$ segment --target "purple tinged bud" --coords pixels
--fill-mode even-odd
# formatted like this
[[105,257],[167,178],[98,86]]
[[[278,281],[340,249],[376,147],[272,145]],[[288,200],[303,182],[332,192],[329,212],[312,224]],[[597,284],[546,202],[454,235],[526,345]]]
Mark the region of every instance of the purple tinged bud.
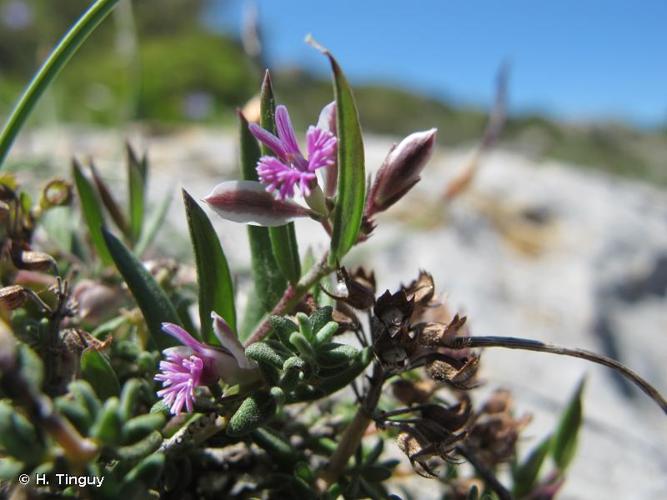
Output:
[[300,217],[314,216],[312,211],[292,201],[276,199],[271,193],[267,192],[264,185],[255,181],[227,181],[216,185],[210,193],[203,200],[224,219],[247,224],[263,226],[280,226]]
[[391,149],[378,172],[367,199],[365,215],[370,218],[375,214],[384,211],[399,200],[419,181],[422,170],[433,154],[437,130],[436,128],[425,131],[412,133],[401,141],[398,145]]

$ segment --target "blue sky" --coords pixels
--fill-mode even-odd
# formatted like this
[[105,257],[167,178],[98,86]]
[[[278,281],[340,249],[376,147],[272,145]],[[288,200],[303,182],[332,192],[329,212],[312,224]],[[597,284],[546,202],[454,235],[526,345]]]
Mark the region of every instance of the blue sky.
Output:
[[[542,1],[516,0],[440,0],[341,0],[337,1],[257,0],[268,53],[271,65],[299,65],[321,73],[328,71],[324,59],[302,41],[307,33],[332,50],[353,82],[382,81],[465,102],[488,105],[492,97],[494,76],[500,63],[507,58],[511,63],[510,100],[513,111],[543,111],[568,120],[586,120],[600,118],[624,119],[640,125],[667,123],[667,1],[573,0]],[[211,25],[224,29],[236,29],[240,23],[243,0],[231,0],[226,7],[216,9],[208,20]]]

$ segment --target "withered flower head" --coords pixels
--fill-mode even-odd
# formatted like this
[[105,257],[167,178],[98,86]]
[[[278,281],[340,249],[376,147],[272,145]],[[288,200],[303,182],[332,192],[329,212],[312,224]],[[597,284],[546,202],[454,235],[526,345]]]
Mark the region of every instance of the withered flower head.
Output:
[[477,386],[476,376],[479,365],[479,356],[473,353],[462,359],[457,359],[453,358],[448,355],[441,355],[442,359],[435,359],[426,365],[426,371],[429,376],[435,380],[446,383],[455,388],[461,390],[469,390]]
[[520,433],[531,420],[530,414],[518,418],[514,417],[512,397],[509,391],[500,389],[494,393],[476,416],[470,430],[467,446],[474,451],[475,455],[488,466],[493,467],[501,463],[509,461],[515,454],[517,441]]
[[429,400],[433,393],[437,390],[438,386],[433,380],[421,380],[415,382],[399,378],[393,382],[391,387],[393,396],[402,403],[406,405],[422,404]]
[[402,290],[392,295],[388,290],[378,299],[373,310],[374,314],[371,320],[371,326],[374,349],[378,358],[385,366],[402,367],[407,363],[410,356],[418,346],[414,341],[415,333],[410,330],[410,321],[414,308],[414,302],[408,299],[404,291]]
[[419,274],[418,278],[412,282],[406,287],[404,287],[405,293],[409,300],[413,300],[415,304],[415,308],[413,321],[418,321],[421,315],[427,307],[431,306],[435,291],[435,287],[433,278],[431,274],[422,270]]
[[427,477],[435,477],[433,468],[443,461],[450,461],[454,459],[456,447],[466,438],[468,424],[471,418],[472,406],[468,397],[463,395],[457,403],[449,406],[435,403],[421,405],[416,409],[408,408],[398,411],[419,415],[408,419],[390,421],[401,429],[397,442],[398,446],[406,453],[417,473]]
[[347,297],[340,299],[356,309],[364,310],[372,307],[375,303],[375,297],[376,285],[374,272],[367,273],[363,267],[359,267],[350,275],[345,268],[341,269],[342,276],[347,290]]

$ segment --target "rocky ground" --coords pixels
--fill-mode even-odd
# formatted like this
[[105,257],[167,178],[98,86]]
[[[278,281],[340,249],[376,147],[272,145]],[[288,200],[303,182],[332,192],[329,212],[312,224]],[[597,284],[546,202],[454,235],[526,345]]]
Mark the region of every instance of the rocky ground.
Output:
[[[393,288],[414,278],[420,268],[432,272],[438,287],[454,308],[468,315],[473,334],[518,336],[589,349],[617,357],[667,392],[667,193],[654,187],[547,161],[536,161],[508,151],[496,151],[485,158],[470,190],[447,205],[439,196],[447,182],[468,158],[469,150],[440,150],[436,154],[417,189],[381,220],[374,238],[351,254],[349,259],[375,268],[381,289]],[[606,369],[579,360],[542,354],[495,349],[483,353],[483,376],[488,382],[484,392],[501,385],[514,391],[519,411],[535,415],[526,436],[535,438],[524,449],[553,428],[557,416],[580,378],[586,376],[585,423],[578,453],[561,496],[565,499],[628,499],[661,498],[667,489],[667,421],[655,405]],[[149,149],[152,166],[149,194],[156,202],[172,188],[184,187],[201,199],[217,181],[235,178],[237,154],[233,136],[218,130],[192,129],[176,134],[149,137],[138,130],[129,135],[134,142]],[[121,183],[122,136],[107,132],[74,133],[71,129],[23,135],[10,160],[34,167],[26,170],[41,178],[47,163],[54,172],[67,176],[67,159],[74,153],[83,158],[92,154],[107,177]],[[234,270],[247,270],[248,258],[244,227],[215,219],[221,240]],[[186,223],[177,191],[162,238],[172,255],[187,255]],[[378,167],[392,141],[388,138],[368,137],[367,165],[370,171]],[[308,245],[322,250],[325,236],[317,225],[305,222],[297,226],[302,250]],[[415,480],[410,485],[423,498],[435,496],[434,482]]]

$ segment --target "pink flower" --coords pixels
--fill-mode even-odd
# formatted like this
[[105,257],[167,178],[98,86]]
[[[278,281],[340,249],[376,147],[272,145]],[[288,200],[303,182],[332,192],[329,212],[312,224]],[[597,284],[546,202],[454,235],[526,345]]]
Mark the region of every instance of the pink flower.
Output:
[[212,312],[214,331],[222,346],[216,347],[204,344],[195,339],[184,329],[174,323],[162,323],[162,330],[176,338],[184,345],[163,350],[166,359],[159,364],[160,373],[155,376],[155,380],[162,382],[163,388],[156,393],[170,408],[171,414],[179,415],[185,406],[187,412],[192,412],[196,387],[213,384],[222,379],[228,383],[235,384],[249,377],[254,378],[257,366],[245,356],[244,348],[222,317]]
[[308,159],[304,157],[299,147],[293,127],[286,106],[277,106],[275,116],[276,120],[277,136],[255,124],[249,124],[249,131],[261,142],[274,152],[275,156],[262,156],[256,168],[261,182],[266,185],[267,191],[272,192],[276,191],[281,199],[293,197],[297,186],[304,196],[310,195],[311,190],[317,183],[316,170],[325,167],[332,167],[336,163],[337,145],[337,139],[331,131],[319,126],[310,126],[306,134]]

